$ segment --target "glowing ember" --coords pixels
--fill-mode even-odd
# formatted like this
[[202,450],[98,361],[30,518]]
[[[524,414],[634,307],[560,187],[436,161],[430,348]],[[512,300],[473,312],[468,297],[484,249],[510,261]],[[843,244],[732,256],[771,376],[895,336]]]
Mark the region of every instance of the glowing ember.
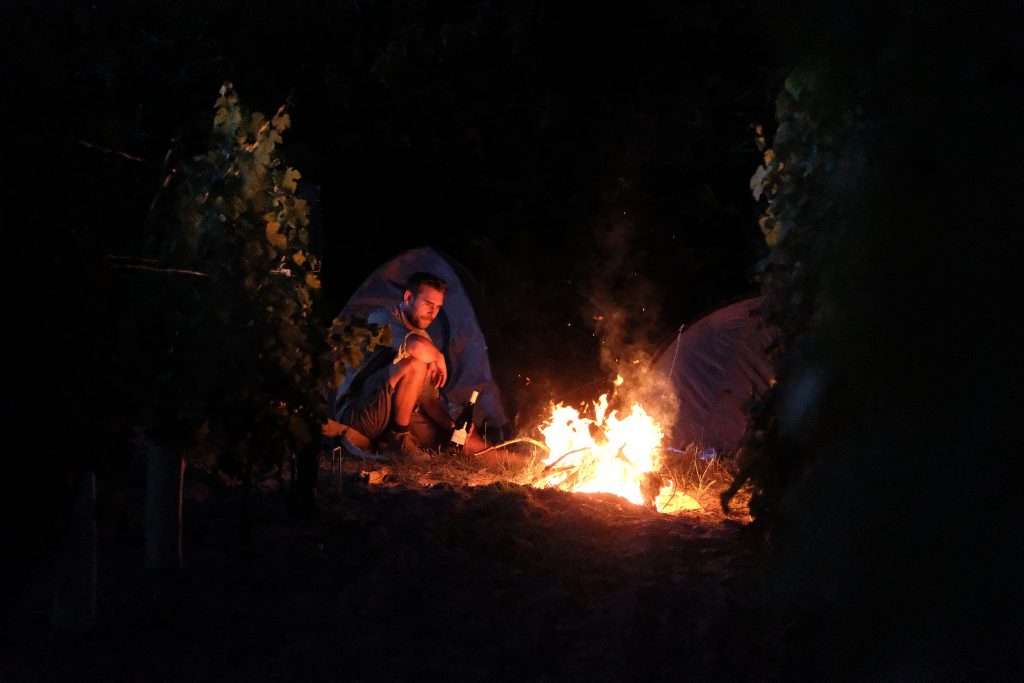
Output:
[[655,501],[655,506],[658,511],[667,514],[671,514],[689,510],[701,510],[703,509],[699,502],[690,496],[675,488],[671,480],[668,485],[662,488]]
[[[663,436],[662,428],[638,403],[634,403],[631,413],[620,419],[615,410],[606,415],[608,407],[607,395],[602,395],[594,405],[595,418],[584,418],[573,408],[559,404],[554,407],[551,418],[540,429],[551,453],[545,461],[544,476],[534,484],[540,487],[555,487],[572,492],[605,492],[619,495],[636,504],[644,504],[644,485],[660,468],[660,447]],[[670,486],[662,488],[663,494],[672,490]]]

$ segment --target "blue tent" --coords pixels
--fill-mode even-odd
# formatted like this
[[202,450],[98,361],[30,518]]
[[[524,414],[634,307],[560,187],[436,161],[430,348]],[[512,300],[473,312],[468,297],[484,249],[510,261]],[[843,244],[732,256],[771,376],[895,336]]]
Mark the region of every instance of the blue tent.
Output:
[[[420,247],[403,252],[377,267],[354,292],[340,312],[339,317],[360,316],[365,317],[376,308],[398,304],[402,299],[405,281],[415,271],[428,271],[449,282],[442,311],[427,330],[445,357],[449,375],[443,394],[451,414],[455,415],[474,390],[480,392],[474,413],[477,424],[487,421],[490,426],[503,431],[508,422],[500,390],[492,375],[487,345],[471,300],[477,297],[472,281],[466,270],[449,257],[430,247]],[[343,387],[355,372],[350,370]]]

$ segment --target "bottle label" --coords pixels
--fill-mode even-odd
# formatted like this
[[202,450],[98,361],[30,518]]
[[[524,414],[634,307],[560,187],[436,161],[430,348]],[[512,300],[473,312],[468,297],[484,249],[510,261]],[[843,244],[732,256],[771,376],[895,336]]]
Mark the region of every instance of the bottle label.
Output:
[[465,444],[468,434],[467,430],[464,426],[463,428],[455,429],[451,436],[450,442],[455,445],[462,446]]

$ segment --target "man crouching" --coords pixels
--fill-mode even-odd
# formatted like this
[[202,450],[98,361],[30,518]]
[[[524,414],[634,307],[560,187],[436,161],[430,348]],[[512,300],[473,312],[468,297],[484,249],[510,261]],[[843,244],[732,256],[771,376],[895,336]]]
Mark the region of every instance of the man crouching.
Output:
[[[408,461],[423,461],[429,458],[421,446],[438,446],[449,437],[454,424],[440,398],[439,389],[447,382],[448,372],[445,359],[426,330],[440,312],[447,289],[446,281],[430,273],[416,272],[407,280],[402,302],[394,306],[377,309],[367,317],[367,322],[392,327],[392,341],[383,358],[377,353],[369,355],[355,376],[341,389],[332,411],[334,418],[323,427],[323,434],[330,437],[342,436],[348,439],[347,447],[362,441],[375,443],[386,455]],[[479,437],[471,436],[466,442],[466,452],[471,454],[487,446]]]

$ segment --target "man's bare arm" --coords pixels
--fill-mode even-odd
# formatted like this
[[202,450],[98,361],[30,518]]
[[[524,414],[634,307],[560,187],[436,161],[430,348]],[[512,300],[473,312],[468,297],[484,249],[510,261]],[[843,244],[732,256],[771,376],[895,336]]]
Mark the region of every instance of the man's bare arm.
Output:
[[433,384],[437,387],[443,386],[447,379],[447,368],[443,354],[427,339],[417,334],[410,334],[405,341],[406,350],[409,355],[430,365],[434,368],[433,377]]

